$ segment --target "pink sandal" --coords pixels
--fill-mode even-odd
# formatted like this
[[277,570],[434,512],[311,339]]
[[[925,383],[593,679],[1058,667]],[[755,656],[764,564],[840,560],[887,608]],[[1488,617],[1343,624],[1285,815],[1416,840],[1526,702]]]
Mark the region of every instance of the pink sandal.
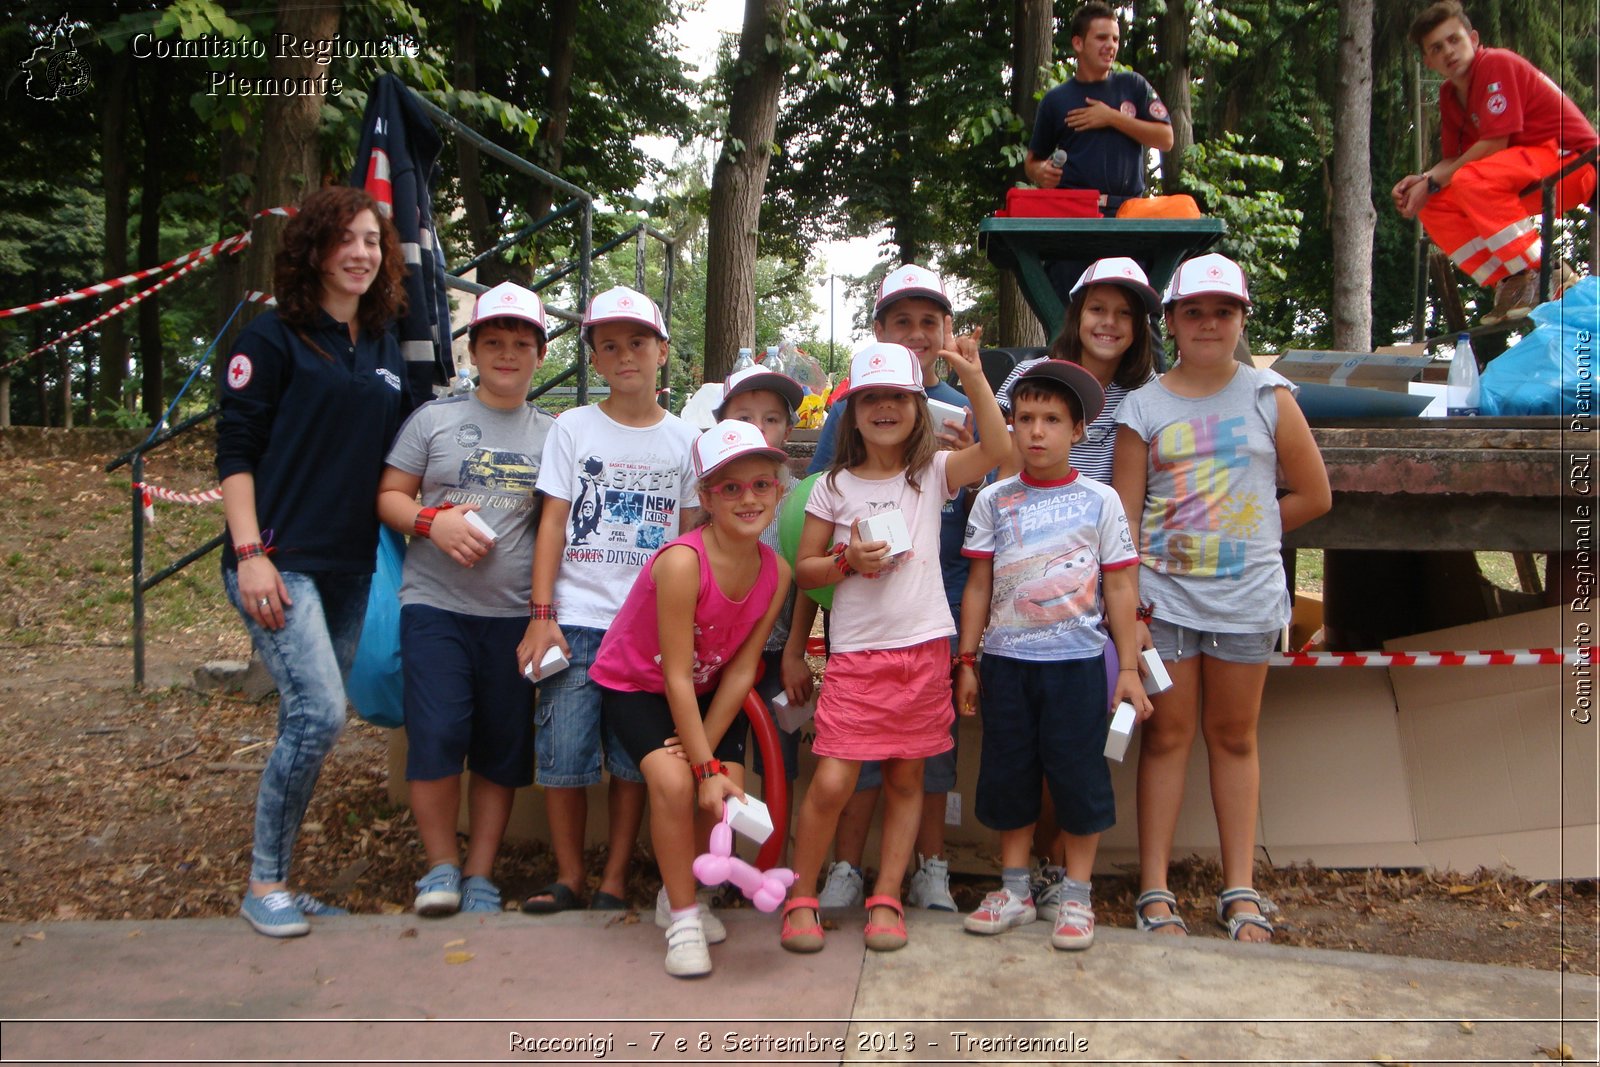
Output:
[[[785,902],[782,911],[782,924],[779,943],[786,950],[798,953],[818,953],[824,946],[824,933],[820,918],[820,905],[816,897],[795,897]],[[797,928],[790,923],[791,912],[808,909],[814,912],[815,922],[809,927]]]
[[[908,942],[903,906],[898,899],[887,895],[873,895],[865,901],[868,918],[864,928],[866,948],[876,951],[893,951],[904,947]],[[873,909],[879,907],[891,908],[896,914],[896,921],[891,925],[874,924],[872,918]]]

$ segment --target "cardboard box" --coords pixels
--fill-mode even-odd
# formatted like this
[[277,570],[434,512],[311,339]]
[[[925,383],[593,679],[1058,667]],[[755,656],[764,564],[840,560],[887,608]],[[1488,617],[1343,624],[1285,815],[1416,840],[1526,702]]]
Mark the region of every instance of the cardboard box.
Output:
[[765,842],[773,832],[774,827],[766,804],[760,800],[747,795],[746,800],[741,801],[735,797],[727,797],[724,801],[728,824],[737,832],[759,845]]
[[1136,726],[1136,714],[1132,705],[1125,701],[1118,704],[1111,721],[1104,750],[1104,757],[1121,763]]
[[779,728],[786,732],[793,733],[805,725],[814,715],[816,704],[816,696],[804,704],[796,705],[789,700],[785,692],[780,691],[768,703],[768,708]]
[[963,407],[928,398],[927,404],[935,435],[950,431],[945,421],[953,422],[959,425],[964,423],[967,416],[967,410]]
[[889,556],[893,557],[909,550],[913,547],[903,512],[898,509],[892,509],[860,520],[859,525],[860,534],[863,541],[885,541],[889,543]]
[[[1595,803],[1597,768],[1594,726],[1575,722],[1562,689],[1568,668],[1553,665],[1528,667],[1392,668],[1402,746],[1420,847],[1431,866],[1469,872],[1479,866],[1509,867],[1529,879],[1593,878],[1600,874]],[[1463,650],[1561,647],[1570,643],[1575,627],[1557,607],[1391,640],[1389,650]]]
[[[551,676],[568,667],[571,663],[560,651],[559,647],[552,646],[547,651],[540,664],[538,681],[548,680]],[[533,667],[531,662],[524,670],[525,677],[534,680]]]
[[489,539],[491,545],[498,541],[499,536],[492,526],[479,516],[478,511],[465,512],[465,520],[468,525]]
[[1155,695],[1164,692],[1172,687],[1173,683],[1156,649],[1150,648],[1143,650],[1140,654],[1146,672],[1143,678],[1143,682],[1147,695]]
[[1405,393],[1407,383],[1417,378],[1431,360],[1425,355],[1413,355],[1304,350],[1287,350],[1270,368],[1294,382],[1302,384],[1312,383],[1357,388],[1369,388]]
[[1297,401],[1308,417],[1340,417],[1415,416],[1427,405],[1427,398],[1409,395],[1407,384],[1419,376],[1430,361],[1426,356],[1301,350],[1289,350],[1272,365],[1272,369],[1298,385]]
[[1294,595],[1294,601],[1290,626],[1290,648],[1295,651],[1305,650],[1309,646],[1316,647],[1320,645],[1324,618],[1324,606],[1321,594],[1297,590]]

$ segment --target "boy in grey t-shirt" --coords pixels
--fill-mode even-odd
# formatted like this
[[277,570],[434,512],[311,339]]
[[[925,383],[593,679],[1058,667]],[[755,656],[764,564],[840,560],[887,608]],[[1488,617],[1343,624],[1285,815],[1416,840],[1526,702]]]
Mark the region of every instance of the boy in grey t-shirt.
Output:
[[[537,514],[535,488],[546,438],[555,420],[524,399],[547,346],[543,309],[536,294],[508,281],[478,297],[469,334],[469,353],[480,374],[475,392],[426,403],[404,425],[389,455],[379,491],[379,517],[394,529],[412,534],[400,592],[407,763],[412,808],[427,856],[428,871],[418,882],[415,909],[419,915],[501,911],[500,893],[489,878],[517,788],[532,784],[534,687],[519,673],[516,647],[526,631]],[[469,841],[465,862],[459,862],[456,829],[463,761],[473,771],[469,792]]]

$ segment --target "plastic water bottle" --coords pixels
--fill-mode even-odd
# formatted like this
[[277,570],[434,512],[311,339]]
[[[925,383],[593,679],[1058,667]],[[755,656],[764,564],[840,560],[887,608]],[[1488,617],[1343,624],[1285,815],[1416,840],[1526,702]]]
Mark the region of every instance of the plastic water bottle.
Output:
[[461,395],[473,391],[475,385],[473,380],[465,370],[460,370],[452,383],[450,390],[450,395]]
[[1454,354],[1446,380],[1446,412],[1448,416],[1477,416],[1480,412],[1480,375],[1467,333],[1460,333],[1457,339]]
[[736,373],[755,366],[751,348],[746,347],[740,349],[738,357],[730,373]]

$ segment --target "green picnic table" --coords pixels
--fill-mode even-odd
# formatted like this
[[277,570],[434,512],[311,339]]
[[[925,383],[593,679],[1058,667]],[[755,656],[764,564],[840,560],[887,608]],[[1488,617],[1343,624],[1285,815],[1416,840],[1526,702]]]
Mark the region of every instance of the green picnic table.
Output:
[[1065,306],[1046,275],[1046,262],[1064,259],[1093,260],[1109,256],[1130,256],[1150,264],[1149,280],[1158,292],[1162,291],[1179,262],[1216,244],[1227,229],[1222,219],[1127,219],[1020,217],[989,217],[980,221],[979,244],[994,265],[1015,272],[1026,300],[1044,327],[1046,336],[1053,336],[1062,321]]

